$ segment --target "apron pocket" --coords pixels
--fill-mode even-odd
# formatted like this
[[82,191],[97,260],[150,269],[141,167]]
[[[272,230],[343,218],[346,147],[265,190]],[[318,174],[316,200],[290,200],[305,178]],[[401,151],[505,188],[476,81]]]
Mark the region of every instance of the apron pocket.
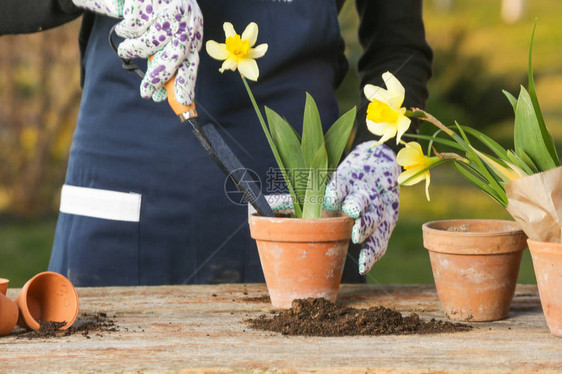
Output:
[[138,194],[64,185],[62,190],[60,212],[49,268],[65,275],[77,286],[122,286],[139,284],[140,216],[142,196]]
[[135,193],[128,193],[106,190],[73,186],[64,184],[62,188],[61,197],[60,212],[64,213],[111,220],[130,222],[139,222],[142,195]]

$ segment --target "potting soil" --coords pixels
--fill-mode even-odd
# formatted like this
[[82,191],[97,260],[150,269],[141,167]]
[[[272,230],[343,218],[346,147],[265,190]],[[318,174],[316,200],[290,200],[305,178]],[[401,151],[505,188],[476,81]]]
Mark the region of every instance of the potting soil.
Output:
[[8,336],[15,335],[19,338],[40,339],[62,337],[79,334],[90,339],[90,335],[103,336],[103,333],[114,332],[119,331],[118,327],[113,320],[108,318],[106,313],[99,313],[95,314],[81,313],[71,327],[66,330],[59,329],[67,323],[65,322],[41,321],[39,330],[33,331],[20,330],[14,332]]
[[318,299],[309,298],[293,301],[292,307],[271,318],[263,314],[257,318],[245,320],[252,328],[281,333],[285,335],[320,336],[385,335],[427,334],[461,332],[471,330],[472,326],[464,324],[440,321],[433,319],[427,322],[421,321],[418,314],[412,313],[404,318],[401,313],[395,310],[380,306],[372,307],[368,309],[358,309],[336,304],[322,298]]

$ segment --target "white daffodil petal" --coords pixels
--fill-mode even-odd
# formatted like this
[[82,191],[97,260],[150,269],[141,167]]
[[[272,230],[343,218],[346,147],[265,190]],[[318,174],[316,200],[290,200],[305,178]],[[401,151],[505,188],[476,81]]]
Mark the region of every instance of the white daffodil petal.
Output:
[[392,107],[391,100],[392,102],[392,96],[387,90],[381,89],[378,90],[374,91],[371,97],[371,101],[377,100],[388,105]]
[[259,76],[259,69],[257,64],[255,60],[253,59],[247,58],[249,59],[244,59],[239,61],[238,65],[238,69],[242,75],[248,79],[256,82]]
[[222,43],[218,43],[215,41],[209,40],[206,44],[206,50],[209,55],[210,56],[215,59],[220,60],[225,60],[228,56],[228,51],[226,47],[226,44]]
[[398,120],[397,127],[397,131],[396,144],[399,144],[401,138],[408,129],[411,123],[411,119],[405,116],[400,116]]
[[264,56],[268,49],[268,44],[261,44],[253,48],[251,48],[248,52],[248,57],[255,59],[260,58]]
[[232,59],[226,59],[219,70],[222,74],[225,70],[230,70],[235,71],[237,67],[238,64],[236,60]]
[[394,75],[387,71],[387,72],[383,73],[382,77],[384,82],[391,97],[390,101],[391,105],[396,108],[400,108],[404,100],[405,94],[405,90],[402,85]]
[[368,120],[367,119],[366,123],[368,130],[372,133],[376,135],[381,136],[385,133],[386,127],[389,125],[386,123],[378,123]]
[[426,178],[428,173],[425,172],[420,174],[413,178],[412,177],[420,172],[424,168],[418,167],[410,169],[409,169],[400,174],[397,180],[399,184],[402,184],[407,186],[411,186],[416,184],[420,182]]
[[223,28],[225,33],[226,38],[233,37],[231,36],[237,35],[233,26],[230,22],[226,22],[223,24]]
[[251,47],[256,43],[258,35],[258,26],[255,22],[251,22],[245,29],[241,36],[242,40],[246,40],[249,41],[250,47]]
[[367,99],[371,101],[377,100],[382,102],[385,103],[389,104],[389,100],[391,99],[391,96],[389,92],[383,88],[377,86],[371,85],[366,85],[364,89],[364,93]]
[[374,93],[379,90],[385,90],[382,88],[374,85],[368,84],[364,86],[364,93],[365,97],[371,101],[373,100]]
[[389,124],[387,124],[387,125],[382,136],[377,143],[377,144],[381,144],[385,142],[390,139],[396,135],[396,127]]

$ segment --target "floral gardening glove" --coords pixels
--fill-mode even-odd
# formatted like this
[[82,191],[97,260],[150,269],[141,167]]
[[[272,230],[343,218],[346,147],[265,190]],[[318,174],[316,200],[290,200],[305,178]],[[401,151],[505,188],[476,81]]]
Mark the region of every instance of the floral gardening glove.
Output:
[[324,208],[330,210],[341,210],[355,220],[352,232],[352,243],[365,243],[359,255],[359,272],[363,275],[367,273],[375,263],[383,256],[386,251],[389,239],[398,219],[399,193],[397,186],[397,180],[401,171],[396,161],[396,156],[392,150],[384,145],[373,146],[376,142],[361,143],[347,156],[337,169],[326,189]]
[[128,59],[135,58],[147,58],[154,55],[152,61],[148,63],[147,71],[140,87],[141,96],[146,99],[152,98],[156,101],[163,101],[168,97],[163,85],[176,74],[175,83],[175,94],[178,101],[185,106],[192,103],[194,99],[194,90],[199,62],[199,51],[202,45],[203,31],[203,18],[197,2],[193,0],[73,0],[75,5],[95,12],[117,18],[124,18],[116,27],[116,33],[126,39],[119,45],[118,52],[120,57]]

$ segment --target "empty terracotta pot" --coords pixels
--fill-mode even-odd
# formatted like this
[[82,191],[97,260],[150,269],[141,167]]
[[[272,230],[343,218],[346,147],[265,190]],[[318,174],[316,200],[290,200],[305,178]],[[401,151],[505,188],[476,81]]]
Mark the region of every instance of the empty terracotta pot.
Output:
[[290,308],[293,300],[311,297],[316,298],[322,297],[335,302],[340,284],[354,221],[343,213],[325,211],[321,219],[305,219],[251,216],[249,221],[251,236],[256,240],[262,267],[271,300],[273,306],[279,308]]
[[13,330],[17,323],[18,319],[18,309],[17,305],[6,296],[7,289],[9,280],[0,278],[0,336],[4,336],[9,334]]
[[435,282],[440,301],[447,316],[453,320],[476,321],[493,321],[507,317],[515,289],[523,250],[527,247],[526,236],[515,222],[500,220],[446,220],[426,223],[422,226],[424,247],[428,249]]
[[545,318],[549,328],[552,334],[558,337],[562,337],[562,243],[550,243],[533,241],[529,239],[528,244],[531,255],[542,307]]
[[32,278],[24,285],[16,299],[16,302],[20,310],[18,325],[22,327],[37,330],[40,328],[40,322],[46,321],[59,322],[67,322],[61,329],[68,329],[76,320],[79,309],[78,294],[70,281],[60,274],[52,272],[43,272],[36,275]]
[[8,279],[0,278],[0,293],[4,295],[6,295],[8,287],[9,281]]

